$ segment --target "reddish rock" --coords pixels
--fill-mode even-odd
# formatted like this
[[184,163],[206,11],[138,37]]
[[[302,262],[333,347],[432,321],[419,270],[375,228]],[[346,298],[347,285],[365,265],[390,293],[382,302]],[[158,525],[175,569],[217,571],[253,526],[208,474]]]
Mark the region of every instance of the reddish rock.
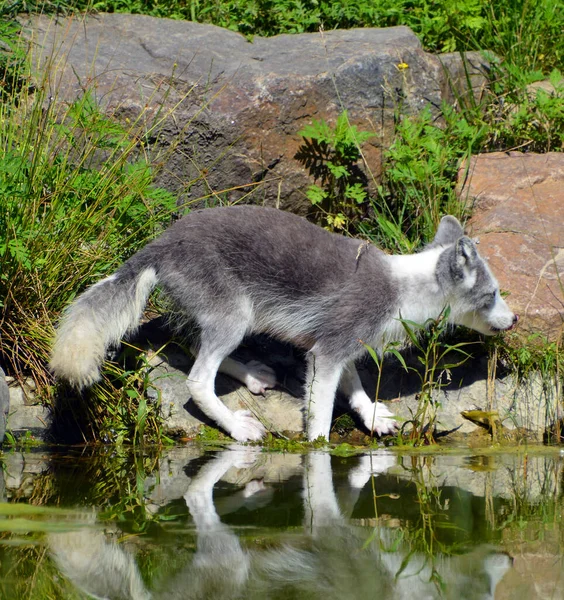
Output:
[[508,303],[521,317],[518,332],[521,338],[537,333],[553,341],[561,340],[564,328],[564,153],[531,154],[512,152],[486,154],[472,157],[468,171],[462,169],[460,175],[460,197],[468,199],[473,209],[473,215],[469,223],[469,234],[479,238],[481,254],[487,257],[502,289],[509,292]]

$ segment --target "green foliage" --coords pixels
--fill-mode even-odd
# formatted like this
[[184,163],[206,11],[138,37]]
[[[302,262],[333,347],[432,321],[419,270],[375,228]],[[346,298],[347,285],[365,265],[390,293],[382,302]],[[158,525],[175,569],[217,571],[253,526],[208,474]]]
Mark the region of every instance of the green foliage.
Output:
[[2,338],[2,355],[16,373],[36,369],[46,359],[46,341],[51,332],[51,321],[80,288],[112,270],[138,248],[166,222],[175,208],[175,197],[152,186],[152,168],[132,134],[100,112],[88,93],[61,112],[51,102],[45,110],[45,99],[42,93],[35,93],[20,103],[4,102],[0,107],[0,253],[3,271],[0,276],[0,331]]
[[[84,393],[85,402],[77,402],[74,398],[70,407],[74,414],[76,422],[85,421],[85,425],[91,428],[94,437],[107,443],[117,444],[132,443],[138,446],[156,441],[163,443],[172,442],[163,434],[160,413],[161,406],[159,385],[153,374],[154,369],[145,352],[128,344],[124,344],[124,350],[120,355],[120,362],[107,362],[104,374],[105,380]],[[161,348],[154,354],[158,354],[165,348]]]
[[505,72],[506,78],[515,82],[515,86],[507,90],[502,86],[508,82],[502,79],[494,84],[494,90],[502,101],[496,103],[497,118],[491,123],[492,131],[491,137],[497,141],[497,145],[503,148],[523,148],[529,151],[543,152],[560,151],[564,148],[564,80],[561,72],[557,69],[552,70],[548,79],[540,85],[534,84],[544,78],[541,72],[522,73],[508,66]]
[[359,131],[357,127],[350,124],[347,111],[343,111],[338,117],[334,129],[322,120],[315,120],[298,133],[305,140],[295,156],[319,183],[310,186],[307,195],[311,202],[322,214],[327,225],[333,229],[346,229],[359,216],[359,206],[367,200],[366,178],[357,164],[361,157],[360,146],[376,134],[365,131]]
[[363,233],[378,243],[396,252],[411,252],[422,242],[432,239],[442,215],[449,214],[462,218],[465,208],[455,193],[457,174],[463,160],[478,149],[485,138],[487,129],[483,123],[473,123],[450,107],[443,105],[443,122],[437,123],[428,107],[417,115],[409,116],[398,115],[394,141],[384,153],[385,166],[382,185],[378,187],[378,194],[371,201],[377,224],[376,228],[368,221],[360,226]]
[[516,344],[505,335],[501,343],[497,343],[494,350],[499,353],[502,363],[512,366],[519,378],[525,379],[533,374],[539,374],[544,382],[547,383],[547,388],[554,384],[555,389],[561,389],[564,384],[564,354],[561,347],[563,341],[548,341],[545,336],[538,334],[533,334],[527,337],[526,343],[521,342]]
[[356,446],[346,443],[340,443],[328,451],[334,456],[337,456],[343,458],[347,458],[352,456],[356,456],[364,452],[365,452],[365,448]]
[[470,156],[481,152],[523,149],[540,152],[560,150],[564,147],[564,82],[560,70],[553,70],[547,82],[533,90],[527,85],[543,77],[540,73],[522,73],[509,66],[498,67],[493,72],[492,95],[487,95],[480,103],[459,101],[457,108],[444,103],[439,118],[434,117],[428,107],[416,115],[403,115],[399,106],[393,143],[384,152],[383,178],[377,194],[370,198],[375,222],[365,221],[360,224],[360,231],[379,244],[396,252],[410,252],[433,237],[441,217],[449,213],[460,219],[464,218],[468,209],[455,191],[460,171]]
[[230,442],[230,438],[216,428],[205,425],[202,425],[198,433],[197,441],[205,444],[209,444],[226,443]]
[[2,19],[2,10],[0,7],[0,103],[12,95],[17,95],[26,84],[26,78],[23,73],[22,69],[25,63],[26,53],[26,48],[19,41],[20,27],[18,23],[12,19]]
[[28,451],[33,448],[43,445],[43,441],[36,440],[30,431],[25,431],[23,435],[17,437],[10,431],[6,429],[3,445],[4,448],[16,449],[19,451]]
[[460,169],[471,155],[481,152],[525,147],[537,151],[560,149],[564,146],[564,82],[558,69],[551,73],[548,88],[530,89],[524,86],[541,75],[521,73],[521,87],[512,87],[518,80],[510,72],[497,66],[494,87],[495,95],[486,97],[482,103],[460,103],[457,108],[445,103],[441,108],[440,118],[435,117],[429,107],[414,115],[402,115],[402,107],[398,105],[394,141],[383,153],[384,163],[382,182],[375,187],[377,192],[368,198],[368,181],[359,165],[361,157],[360,146],[374,135],[350,125],[346,111],[341,114],[334,129],[325,122],[316,120],[299,132],[304,141],[296,156],[310,172],[317,182],[308,189],[308,198],[330,228],[358,231],[376,243],[394,252],[411,252],[432,238],[442,216],[449,213],[463,220],[468,209],[455,191]]
[[283,453],[304,453],[316,449],[326,449],[329,445],[326,439],[321,436],[313,441],[308,441],[299,436],[295,438],[289,439],[285,437],[276,437],[269,433],[268,432],[265,438],[260,444],[264,452]]

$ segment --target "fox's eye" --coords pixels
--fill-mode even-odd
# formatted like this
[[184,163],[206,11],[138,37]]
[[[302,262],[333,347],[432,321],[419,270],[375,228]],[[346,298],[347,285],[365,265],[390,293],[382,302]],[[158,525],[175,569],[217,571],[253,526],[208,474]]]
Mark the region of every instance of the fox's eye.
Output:
[[493,305],[495,301],[496,296],[496,292],[495,291],[484,295],[482,299],[483,306],[487,308]]

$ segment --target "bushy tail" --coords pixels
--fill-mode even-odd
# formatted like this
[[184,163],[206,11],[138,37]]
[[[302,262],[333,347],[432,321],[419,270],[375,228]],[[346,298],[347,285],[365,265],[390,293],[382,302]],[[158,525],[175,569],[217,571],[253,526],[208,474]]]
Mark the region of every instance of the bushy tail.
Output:
[[89,288],[74,301],[65,311],[57,330],[50,363],[50,367],[55,376],[62,378],[79,388],[89,386],[100,378],[100,369],[107,350],[111,345],[116,345],[127,332],[137,327],[149,295],[157,282],[156,271],[150,267],[134,273],[125,264],[120,270]]

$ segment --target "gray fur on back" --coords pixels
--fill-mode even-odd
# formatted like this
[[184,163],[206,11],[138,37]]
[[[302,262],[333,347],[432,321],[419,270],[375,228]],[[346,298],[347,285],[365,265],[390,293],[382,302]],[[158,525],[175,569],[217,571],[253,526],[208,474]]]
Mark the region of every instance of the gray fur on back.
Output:
[[151,265],[155,269],[160,285],[184,312],[201,324],[202,319],[217,319],[223,327],[226,321],[236,320],[244,305],[252,305],[252,328],[247,333],[263,332],[295,343],[308,349],[315,343],[322,346],[325,353],[341,358],[362,350],[359,338],[371,338],[390,315],[396,292],[389,276],[385,255],[378,249],[361,241],[330,233],[295,215],[278,210],[248,206],[237,206],[196,211],[176,223],[159,238],[147,246],[125,264],[122,269],[138,271]]

